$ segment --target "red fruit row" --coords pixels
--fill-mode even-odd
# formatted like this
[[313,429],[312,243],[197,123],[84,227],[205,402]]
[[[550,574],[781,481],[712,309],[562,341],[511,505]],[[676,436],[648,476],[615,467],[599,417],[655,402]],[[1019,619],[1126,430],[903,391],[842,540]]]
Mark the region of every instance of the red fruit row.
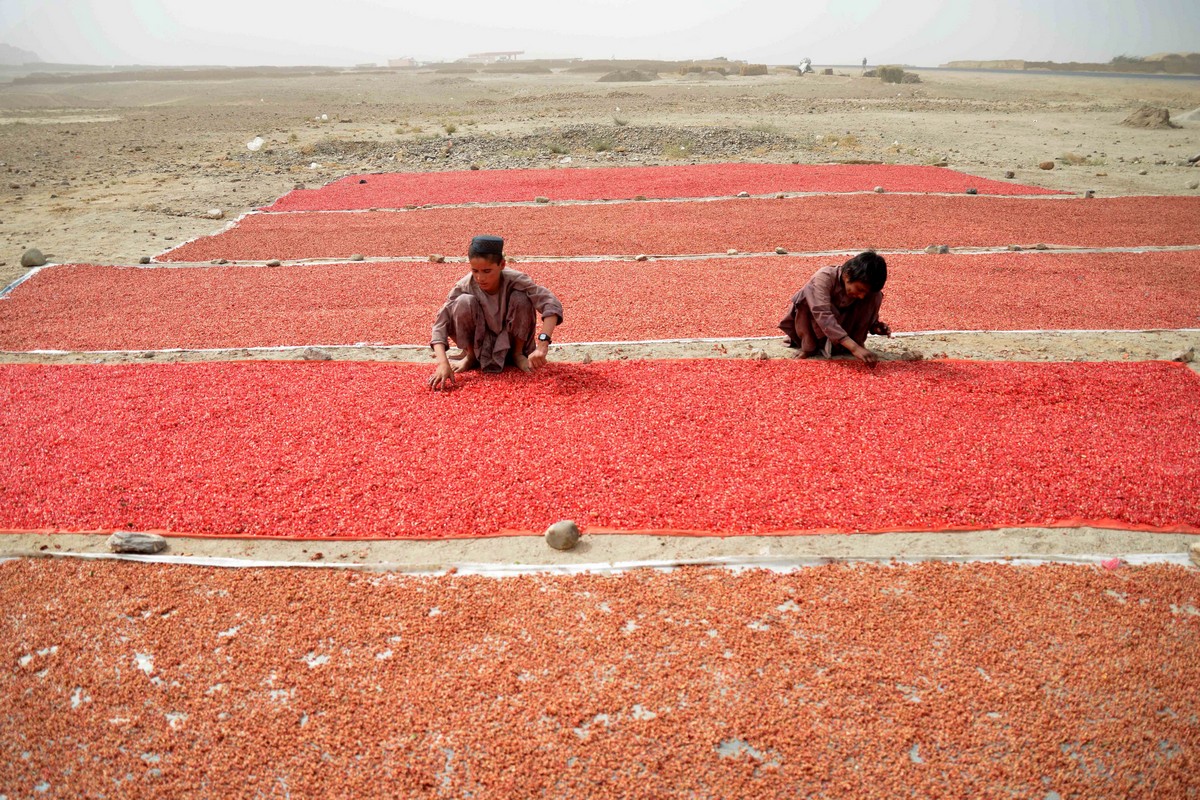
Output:
[[0,604],[5,614],[0,726],[9,755],[0,761],[0,781],[9,797],[528,798],[839,798],[1187,798],[1195,796],[1200,636],[1195,611],[1200,585],[1198,571],[1160,565],[1113,572],[1082,566],[1017,567],[997,564],[830,565],[786,573],[713,569],[494,578],[459,575],[429,578],[324,569],[226,569],[71,559],[18,559],[0,565]]
[[[319,344],[426,344],[434,315],[453,283],[465,272],[465,265],[406,262],[293,266],[272,269],[230,266],[190,269],[150,269],[68,265],[45,270],[17,288],[0,306],[0,349],[17,351],[41,349],[86,350],[237,347]],[[1180,277],[1200,274],[1200,251],[1179,252],[1064,254],[1029,253],[963,256],[889,255],[890,270],[883,316],[897,331],[952,329],[1123,329],[1200,327],[1200,281]],[[841,259],[773,257],[647,262],[533,262],[513,264],[556,292],[565,304],[566,322],[555,334],[559,342],[772,335],[790,297],[816,268]]]
[[427,367],[373,363],[234,363],[98,366],[0,365],[0,529],[161,529],[192,534],[311,537],[468,537],[540,531],[557,519],[573,519],[586,529],[735,534],[1044,525],[1070,520],[1200,531],[1200,407],[1195,403],[1200,379],[1182,365],[1163,362],[1048,364],[938,362],[882,365],[873,371],[855,363],[786,361],[657,361],[550,366],[534,375],[466,376],[452,393],[430,392]]
[[165,261],[253,260],[349,257],[353,254],[382,257],[464,253],[471,236],[486,232],[506,237],[508,254],[561,256],[724,253],[730,248],[745,252],[771,252],[777,247],[808,252],[849,249],[920,249],[932,243],[961,247],[991,247],[1042,242],[1054,245],[1090,247],[1200,245],[1200,197],[1130,197],[1084,200],[1047,200],[965,196],[958,197],[869,194],[781,199],[739,199],[719,201],[428,209],[394,212],[275,214],[253,214],[225,232],[182,245],[161,257]]
[[553,201],[582,200],[732,196],[744,191],[752,195],[805,192],[868,192],[881,185],[888,192],[961,193],[972,187],[980,194],[1005,195],[1057,194],[1052,190],[973,176],[932,166],[745,164],[730,163],[670,166],[464,171],[351,175],[320,188],[291,191],[266,208],[271,211],[296,211],[401,208],[410,205],[503,202],[531,202],[540,196]]

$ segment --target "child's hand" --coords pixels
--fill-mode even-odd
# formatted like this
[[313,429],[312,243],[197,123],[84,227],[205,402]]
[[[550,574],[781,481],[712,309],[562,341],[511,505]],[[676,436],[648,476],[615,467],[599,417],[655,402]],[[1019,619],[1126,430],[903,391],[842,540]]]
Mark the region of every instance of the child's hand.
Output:
[[446,361],[438,364],[434,374],[429,378],[428,383],[431,388],[436,391],[444,389],[448,390],[456,385],[454,374],[456,370],[451,365],[448,361]]

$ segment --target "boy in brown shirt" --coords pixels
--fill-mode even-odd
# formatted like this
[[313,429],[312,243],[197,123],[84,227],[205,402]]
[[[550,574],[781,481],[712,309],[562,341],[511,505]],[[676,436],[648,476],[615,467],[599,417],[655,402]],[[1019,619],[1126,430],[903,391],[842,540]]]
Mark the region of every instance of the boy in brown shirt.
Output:
[[819,269],[793,297],[779,327],[788,337],[788,346],[800,348],[802,357],[813,357],[823,350],[826,355],[833,355],[845,350],[872,367],[879,357],[864,346],[868,333],[891,337],[891,328],[877,317],[883,300],[882,289],[888,276],[885,258],[870,250],[850,259],[840,266],[830,266]]
[[[431,344],[438,365],[428,384],[434,389],[451,388],[457,373],[479,366],[483,372],[500,372],[509,361],[526,372],[544,366],[554,329],[562,320],[562,305],[553,293],[537,284],[524,273],[506,269],[503,251],[504,239],[494,236],[475,236],[467,250],[471,272],[456,283],[438,312],[432,329]],[[462,350],[462,357],[452,362],[447,355],[448,341],[451,337]],[[541,332],[534,338],[535,310],[541,319]]]

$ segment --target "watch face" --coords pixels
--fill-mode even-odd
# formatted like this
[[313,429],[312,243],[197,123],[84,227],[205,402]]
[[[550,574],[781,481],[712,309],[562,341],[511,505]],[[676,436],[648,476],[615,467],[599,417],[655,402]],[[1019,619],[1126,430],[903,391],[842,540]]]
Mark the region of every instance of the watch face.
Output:
[[549,342],[550,338],[547,334],[542,333],[537,336],[538,341],[544,341]]

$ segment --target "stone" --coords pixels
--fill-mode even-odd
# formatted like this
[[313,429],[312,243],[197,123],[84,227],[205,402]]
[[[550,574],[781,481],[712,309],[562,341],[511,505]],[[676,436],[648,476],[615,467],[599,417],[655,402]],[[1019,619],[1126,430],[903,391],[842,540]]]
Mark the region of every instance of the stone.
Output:
[[545,533],[545,541],[551,547],[557,550],[569,550],[574,548],[580,539],[580,530],[574,521],[564,520],[555,523],[548,528]]
[[738,250],[734,248],[729,248],[726,252],[727,255],[734,255],[738,254]]
[[1194,190],[1200,188],[1200,182],[1192,181],[1187,186],[1188,189]]
[[545,204],[550,202],[549,198],[545,196],[538,196],[534,198],[535,203],[541,204]]
[[754,349],[752,352],[752,359],[757,360],[770,360],[770,355],[763,349]]
[[1200,164],[1200,153],[1187,159],[1188,162],[1192,164]]
[[900,356],[901,360],[908,362],[922,361],[924,358],[924,354],[918,351],[904,350]]
[[788,253],[787,249],[783,247],[775,247],[775,254],[783,255]]
[[218,208],[214,208],[206,211],[203,216],[208,219],[217,220],[224,218],[225,215],[223,210]]
[[879,193],[881,194],[886,192],[885,188],[881,186],[875,186],[873,190],[875,193]]
[[1039,168],[1043,170],[1052,170],[1056,167],[1054,161],[1050,160],[1051,161],[1043,161],[1038,164]]
[[365,257],[361,254],[352,254],[349,258],[350,261],[363,261]]
[[1009,171],[1005,171],[1004,176],[1007,179],[1012,179],[1016,177],[1016,173],[1011,170],[1007,170]]
[[947,254],[951,251],[948,245],[930,245],[925,248],[924,252],[927,254]]
[[648,260],[648,256],[645,254],[640,254],[635,257],[635,261],[643,262]]
[[1095,197],[1095,190],[1090,189],[1085,191],[1084,196],[1085,199],[1091,199]]
[[966,188],[965,193],[969,195],[976,195],[978,194],[978,190],[976,188],[970,187],[972,188]]
[[593,360],[590,354],[585,353],[581,361],[582,364],[590,364]]
[[120,553],[153,554],[161,552],[167,548],[167,539],[160,534],[129,531],[116,531],[107,539],[107,545],[112,552]]
[[445,263],[445,256],[441,254],[431,254],[428,258],[429,261],[433,263]]
[[1140,176],[1144,176],[1148,174],[1148,170],[1142,169],[1144,170],[1139,170],[1137,174]]
[[1186,363],[1190,363],[1194,361],[1194,357],[1195,355],[1193,347],[1190,347],[1185,350],[1173,354],[1171,360],[1175,362]]
[[1191,544],[1189,551],[1190,558],[1193,564],[1200,567],[1200,542]]
[[648,198],[644,195],[636,195],[633,199],[636,201],[644,201]]
[[139,264],[151,264],[151,257],[147,256],[143,256],[139,258]]
[[327,361],[332,360],[332,356],[323,349],[315,347],[305,347],[299,353],[300,359],[306,361]]
[[22,255],[20,261],[22,267],[30,268],[43,266],[47,263],[47,259],[43,253],[38,248],[28,248]]
[[266,265],[268,267],[277,267],[281,266],[281,260],[277,259],[267,260]]
[[750,194],[745,191],[741,191],[743,192],[739,192],[736,196],[739,198],[749,198]]
[[481,169],[480,165],[476,163],[472,163],[469,168],[469,169],[473,171],[477,171]]
[[1012,244],[1007,246],[1007,249],[1010,251],[1018,252],[1024,249],[1021,245]]
[[1033,245],[1033,249],[1041,251],[1047,250],[1050,248],[1044,243],[1038,243]]

